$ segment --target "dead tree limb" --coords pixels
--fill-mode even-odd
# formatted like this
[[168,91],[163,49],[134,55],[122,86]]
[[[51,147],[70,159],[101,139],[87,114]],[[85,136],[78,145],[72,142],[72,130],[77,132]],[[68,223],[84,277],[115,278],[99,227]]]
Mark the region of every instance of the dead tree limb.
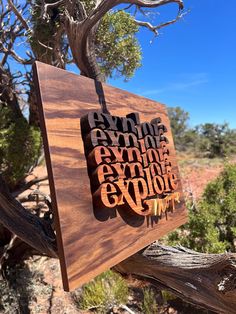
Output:
[[161,24],[159,24],[155,26],[153,25],[149,22],[136,20],[135,18],[134,22],[138,25],[144,27],[145,27],[154,33],[156,36],[159,35],[159,30],[165,27],[175,23],[184,16],[187,12],[181,13],[181,11],[179,11],[179,13],[175,19],[171,20]]
[[123,274],[131,274],[146,280],[150,282],[161,289],[166,289],[190,303],[197,305],[200,307],[220,313],[236,314],[236,254],[207,254],[199,253],[180,247],[165,247],[153,242],[153,244],[122,262],[118,265],[114,269]]
[[30,213],[16,200],[13,197],[8,190],[7,186],[3,180],[0,175],[0,223],[6,228],[16,235],[25,242],[43,254],[53,257],[57,257],[56,248],[56,241],[54,232],[49,222],[36,216]]
[[12,195],[12,196],[16,197],[25,191],[31,188],[32,186],[37,184],[43,181],[45,181],[49,178],[48,177],[47,175],[44,176],[39,178],[35,178],[26,183],[21,187],[20,188],[19,190],[13,192]]
[[29,31],[30,29],[30,28],[27,22],[24,18],[22,14],[15,5],[12,0],[9,0],[7,1],[10,7],[20,21],[25,29],[25,30]]

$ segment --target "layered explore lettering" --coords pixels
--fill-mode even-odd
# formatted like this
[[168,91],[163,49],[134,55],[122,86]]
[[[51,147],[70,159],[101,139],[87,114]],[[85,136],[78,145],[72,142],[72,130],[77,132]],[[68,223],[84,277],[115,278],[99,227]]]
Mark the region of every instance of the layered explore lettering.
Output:
[[166,126],[162,123],[160,118],[153,119],[151,122],[140,122],[138,113],[132,113],[124,117],[113,116],[109,114],[102,113],[98,111],[94,111],[89,113],[81,119],[81,127],[90,180],[93,199],[93,203],[96,208],[118,208],[125,205],[129,207],[134,213],[144,216],[150,215],[155,216],[161,216],[169,210],[175,210],[175,205],[180,202],[180,193],[177,191],[178,187],[178,182],[177,177],[171,166],[170,155],[168,147],[168,140],[166,136],[167,130]]

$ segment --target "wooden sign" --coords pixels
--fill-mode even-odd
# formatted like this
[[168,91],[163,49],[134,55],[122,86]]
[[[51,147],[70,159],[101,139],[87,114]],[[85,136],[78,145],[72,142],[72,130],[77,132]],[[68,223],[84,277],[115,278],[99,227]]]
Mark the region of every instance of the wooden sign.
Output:
[[52,200],[55,213],[55,223],[64,289],[70,291],[87,282],[100,273],[115,265],[154,241],[186,222],[186,212],[170,126],[165,106],[153,101],[65,71],[42,63],[37,62],[34,71],[37,84],[43,137]]
[[81,119],[81,127],[85,153],[87,160],[87,165],[93,200],[93,205],[95,216],[99,219],[108,216],[112,212],[106,209],[112,208],[128,210],[142,216],[160,216],[167,213],[167,209],[175,210],[175,202],[179,202],[180,192],[175,192],[178,187],[178,182],[177,175],[172,171],[168,147],[167,149],[168,140],[165,134],[167,131],[166,125],[162,124],[160,118],[153,119],[150,123],[148,122],[140,123],[139,117],[139,113],[132,113],[124,117],[113,116],[99,112],[91,112]]

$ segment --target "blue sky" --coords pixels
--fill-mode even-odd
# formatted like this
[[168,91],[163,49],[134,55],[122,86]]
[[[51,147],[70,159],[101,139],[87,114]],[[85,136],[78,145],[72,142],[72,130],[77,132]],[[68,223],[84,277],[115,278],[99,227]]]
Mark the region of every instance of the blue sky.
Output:
[[[141,30],[138,36],[142,47],[143,54],[142,67],[136,71],[135,76],[127,83],[120,79],[112,79],[108,83],[112,85],[163,103],[171,107],[179,106],[190,113],[190,127],[201,123],[210,122],[221,123],[228,122],[232,128],[236,128],[236,20],[235,16],[236,8],[236,0],[184,0],[186,10],[191,10],[182,20],[161,30],[160,35],[151,44],[153,33],[145,29]],[[175,16],[177,7],[174,3],[163,7],[158,10],[160,14],[156,16],[156,23],[165,21]],[[74,67],[68,67],[73,71],[78,72]],[[24,44],[20,49],[25,50]]]
[[[140,32],[139,37],[142,46],[143,54],[142,66],[127,84],[122,79],[110,80],[109,84],[158,101],[172,107],[179,106],[190,113],[190,126],[206,122],[214,122],[219,123],[228,122],[232,128],[236,128],[236,20],[235,16],[236,8],[236,0],[185,0],[185,8],[191,10],[182,21],[161,30],[160,36],[150,45],[153,35],[150,31],[144,30]],[[176,5],[169,5],[161,9],[157,21],[164,21],[175,14],[176,10]]]

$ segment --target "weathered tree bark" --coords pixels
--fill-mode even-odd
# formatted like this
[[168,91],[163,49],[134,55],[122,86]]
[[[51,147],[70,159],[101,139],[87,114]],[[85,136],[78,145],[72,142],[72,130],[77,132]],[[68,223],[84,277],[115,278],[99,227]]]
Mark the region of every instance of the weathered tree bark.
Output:
[[3,250],[5,245],[6,245],[10,242],[11,236],[11,232],[2,225],[0,223],[0,257],[1,255],[1,250]]
[[10,193],[0,174],[0,223],[14,234],[41,253],[53,257],[57,257],[56,248],[56,240],[54,232],[49,222],[34,215],[28,212]]
[[132,274],[140,278],[145,279],[161,289],[168,290],[181,298],[200,307],[220,313],[236,314],[236,254],[205,254],[199,253],[180,247],[173,248],[161,246],[156,243],[154,243],[146,249],[137,253],[113,268],[123,274]]

